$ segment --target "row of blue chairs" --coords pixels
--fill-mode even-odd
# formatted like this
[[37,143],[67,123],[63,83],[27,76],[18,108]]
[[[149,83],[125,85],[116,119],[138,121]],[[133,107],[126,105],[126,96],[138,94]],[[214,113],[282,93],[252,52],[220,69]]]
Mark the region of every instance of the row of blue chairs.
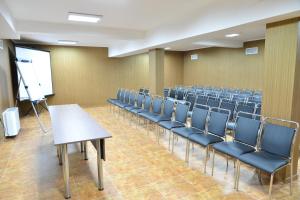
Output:
[[246,91],[242,90],[238,91],[234,90],[235,91],[223,89],[206,89],[200,88],[202,89],[190,87],[176,87],[174,88],[165,88],[163,92],[163,94],[165,98],[167,97],[179,100],[183,100],[186,99],[187,95],[192,94],[196,96],[200,95],[209,97],[213,97],[217,98],[226,99],[232,100],[240,102],[248,102],[261,103],[262,97],[263,96],[259,93],[255,93],[254,91]]
[[[189,158],[190,144],[197,144],[205,148],[206,154],[204,162],[204,172],[206,172],[206,168],[210,152],[212,152],[212,169],[211,173],[213,176],[214,168],[215,152],[226,155],[227,161],[227,170],[228,168],[228,157],[232,157],[237,164],[235,175],[235,181],[234,186],[238,191],[240,172],[240,163],[246,164],[268,173],[271,174],[269,193],[270,198],[271,195],[274,173],[285,167],[290,167],[291,177],[293,176],[293,165],[292,154],[295,140],[299,125],[295,122],[279,119],[265,117],[258,115],[254,118],[250,118],[245,115],[247,113],[239,111],[235,119],[235,126],[233,140],[227,141],[227,128],[231,114],[230,110],[217,107],[210,107],[206,105],[194,104],[189,124],[187,121],[191,104],[188,102],[176,102],[157,96],[153,97],[140,94],[133,91],[119,90],[116,99],[109,99],[108,102],[115,106],[149,122],[164,130],[169,132],[169,148],[173,154],[174,148],[174,138],[178,136],[186,139],[186,146],[185,161],[189,163]],[[158,144],[161,131],[156,128],[156,130]],[[292,178],[290,180],[290,191],[292,194]]]

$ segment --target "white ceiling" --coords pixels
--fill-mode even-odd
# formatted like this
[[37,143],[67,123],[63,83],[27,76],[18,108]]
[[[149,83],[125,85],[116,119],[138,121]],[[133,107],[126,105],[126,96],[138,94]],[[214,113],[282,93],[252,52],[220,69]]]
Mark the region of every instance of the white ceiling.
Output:
[[[125,56],[148,51],[149,49],[169,47],[173,50],[188,50],[216,46],[237,48],[242,46],[243,42],[264,38],[266,23],[300,16],[300,0],[200,0],[78,0],[0,0],[0,38],[8,38],[15,39],[20,37],[21,41],[34,43],[51,44],[57,45],[57,40],[78,40],[78,46],[86,46],[109,47],[109,56]],[[69,22],[67,18],[68,12],[76,12],[103,15],[102,21],[97,24],[89,24]],[[225,34],[234,32],[240,33],[240,37],[228,39],[224,37]]]

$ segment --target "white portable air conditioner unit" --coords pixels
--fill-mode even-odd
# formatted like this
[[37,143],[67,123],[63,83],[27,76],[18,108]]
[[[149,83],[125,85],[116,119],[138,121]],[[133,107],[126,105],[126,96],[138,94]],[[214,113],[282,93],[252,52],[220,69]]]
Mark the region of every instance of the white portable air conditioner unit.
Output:
[[5,137],[11,136],[15,136],[19,133],[20,129],[20,122],[19,115],[19,111],[17,107],[13,107],[5,110],[2,114],[3,121],[5,133]]

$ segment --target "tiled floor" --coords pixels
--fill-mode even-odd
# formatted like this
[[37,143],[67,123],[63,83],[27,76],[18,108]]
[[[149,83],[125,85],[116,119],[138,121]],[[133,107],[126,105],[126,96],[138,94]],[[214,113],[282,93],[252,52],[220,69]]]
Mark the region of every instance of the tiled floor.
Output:
[[[233,163],[230,162],[228,173],[225,172],[226,160],[217,154],[214,177],[210,176],[211,164],[209,160],[207,170],[208,174],[203,174],[203,166],[204,150],[196,146],[190,157],[190,166],[186,165],[184,161],[184,141],[179,138],[173,156],[168,150],[168,141],[167,136],[161,138],[161,145],[156,143],[153,131],[148,137],[146,129],[128,123],[128,119],[123,119],[111,113],[107,107],[85,109],[114,136],[106,142],[107,160],[104,164],[104,191],[98,191],[96,185],[97,178],[96,165],[96,152],[93,146],[89,144],[88,149],[89,161],[83,160],[83,156],[79,151],[79,145],[69,146],[70,175],[72,199],[155,199],[210,199],[214,200],[251,199],[268,199],[268,185],[261,186],[254,169],[242,165],[241,169],[240,192],[233,191]],[[16,138],[6,139],[0,142],[0,199],[16,200],[21,199],[31,200],[38,199],[63,199],[63,184],[62,171],[56,156],[56,149],[53,145],[51,131],[46,135],[41,132],[34,117],[27,117],[22,119],[22,131]],[[300,179],[294,181],[294,195],[290,197],[288,184],[278,183],[273,186],[273,199],[300,199]],[[49,114],[43,113],[43,119],[50,128]]]

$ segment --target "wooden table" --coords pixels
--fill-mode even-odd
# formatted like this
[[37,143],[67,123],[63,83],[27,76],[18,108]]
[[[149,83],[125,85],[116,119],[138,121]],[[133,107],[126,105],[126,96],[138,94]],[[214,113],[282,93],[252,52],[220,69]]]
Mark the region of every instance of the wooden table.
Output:
[[69,177],[69,166],[67,145],[73,143],[80,142],[83,146],[85,150],[85,159],[87,159],[86,142],[91,141],[96,144],[97,156],[98,180],[98,189],[103,191],[103,171],[102,160],[104,157],[104,139],[112,137],[110,133],[109,133],[103,128],[78,105],[76,104],[67,105],[49,106],[49,110],[51,118],[53,136],[54,138],[54,143],[57,147],[58,156],[61,165],[62,162],[63,168],[63,173],[65,188],[65,198],[70,198],[71,196],[70,192]]

